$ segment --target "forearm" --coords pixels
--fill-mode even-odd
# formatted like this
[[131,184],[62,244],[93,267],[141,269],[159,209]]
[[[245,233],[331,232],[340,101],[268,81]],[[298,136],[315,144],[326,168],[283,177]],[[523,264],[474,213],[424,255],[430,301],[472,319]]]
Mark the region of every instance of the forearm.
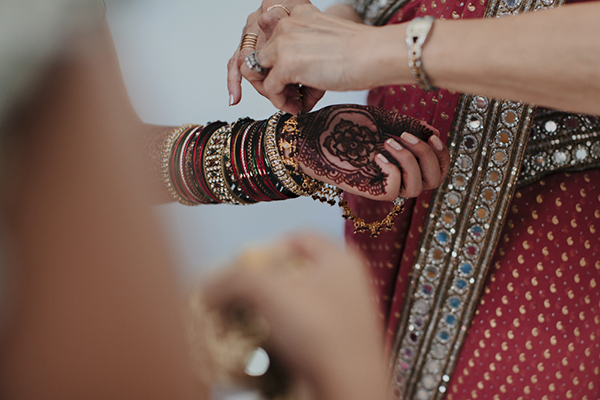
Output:
[[[558,9],[521,15],[517,17],[491,20],[465,21],[458,23],[451,21],[439,21],[424,54],[424,64],[435,85],[469,93],[483,94],[491,97],[521,100],[544,106],[584,113],[600,114],[600,43],[597,39],[600,35],[600,26],[596,23],[600,4],[588,3],[583,5],[567,6]],[[458,43],[469,43],[469,46],[462,46]]]
[[[433,85],[461,92],[522,101],[548,107],[577,112],[600,114],[600,41],[600,27],[595,19],[600,9],[599,3],[587,3],[499,19],[449,21],[437,19],[423,49],[422,57],[424,69]],[[414,83],[408,64],[408,54],[404,43],[406,24],[378,28],[370,33],[366,46],[371,46],[378,40],[383,43],[372,57],[371,66],[379,71],[377,85],[402,84]]]
[[363,23],[362,18],[355,11],[351,6],[346,4],[338,3],[328,8],[325,13],[331,16],[346,19],[346,20],[358,23]]

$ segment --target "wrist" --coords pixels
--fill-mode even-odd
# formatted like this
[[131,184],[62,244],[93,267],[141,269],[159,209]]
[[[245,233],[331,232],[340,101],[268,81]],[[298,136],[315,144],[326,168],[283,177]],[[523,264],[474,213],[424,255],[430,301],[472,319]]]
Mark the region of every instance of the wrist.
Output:
[[372,28],[372,38],[367,45],[367,56],[363,58],[369,64],[364,67],[365,73],[372,77],[373,81],[368,89],[370,89],[381,86],[407,84],[413,83],[413,78],[408,63],[408,55],[404,41],[406,29],[406,24],[399,25],[389,25],[381,27]]

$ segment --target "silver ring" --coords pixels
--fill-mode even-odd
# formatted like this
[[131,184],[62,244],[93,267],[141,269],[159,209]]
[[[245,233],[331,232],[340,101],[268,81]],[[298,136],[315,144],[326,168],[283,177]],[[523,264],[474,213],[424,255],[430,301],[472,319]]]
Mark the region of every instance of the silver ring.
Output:
[[257,52],[253,51],[245,58],[246,64],[250,70],[260,73],[267,71],[267,69],[262,66],[259,62],[257,58]]
[[397,206],[403,206],[406,200],[407,199],[400,196],[397,197],[397,198],[393,200],[393,204]]

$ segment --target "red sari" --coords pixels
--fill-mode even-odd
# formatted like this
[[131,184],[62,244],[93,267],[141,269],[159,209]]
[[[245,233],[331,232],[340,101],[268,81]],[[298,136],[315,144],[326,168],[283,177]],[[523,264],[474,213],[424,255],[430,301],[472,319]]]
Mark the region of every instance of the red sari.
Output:
[[[593,169],[584,172],[556,173],[518,190],[512,200],[499,241],[492,259],[482,295],[447,391],[447,399],[600,399],[600,234],[600,170]],[[353,226],[349,223],[345,229],[349,245],[354,246],[366,256],[386,332],[386,348],[391,349],[401,316],[407,285],[416,257],[431,199],[431,192],[426,192],[417,198],[407,201],[404,214],[399,216],[393,230],[371,239],[368,234],[353,234]],[[440,130],[444,141],[451,129],[460,94],[442,90],[432,93],[423,92],[413,86],[382,87],[370,92],[368,103],[422,119]],[[422,15],[432,15],[437,18],[482,18],[486,6],[480,1],[411,0],[388,23],[402,23]],[[365,220],[380,220],[391,210],[389,205],[353,196],[347,196],[350,206]]]

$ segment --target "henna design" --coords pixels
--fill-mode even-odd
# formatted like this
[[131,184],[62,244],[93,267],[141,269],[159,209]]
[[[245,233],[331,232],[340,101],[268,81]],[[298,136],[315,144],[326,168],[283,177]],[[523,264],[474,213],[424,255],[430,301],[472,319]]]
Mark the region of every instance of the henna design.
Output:
[[365,193],[377,196],[385,193],[386,177],[374,160],[375,154],[382,153],[391,162],[398,166],[394,159],[384,149],[385,140],[392,138],[398,139],[403,132],[409,132],[422,140],[427,140],[434,132],[419,120],[375,107],[368,107],[353,105],[339,105],[327,107],[317,112],[299,116],[299,128],[304,135],[299,144],[298,160],[302,162],[318,176],[323,176],[337,184],[343,183]]

